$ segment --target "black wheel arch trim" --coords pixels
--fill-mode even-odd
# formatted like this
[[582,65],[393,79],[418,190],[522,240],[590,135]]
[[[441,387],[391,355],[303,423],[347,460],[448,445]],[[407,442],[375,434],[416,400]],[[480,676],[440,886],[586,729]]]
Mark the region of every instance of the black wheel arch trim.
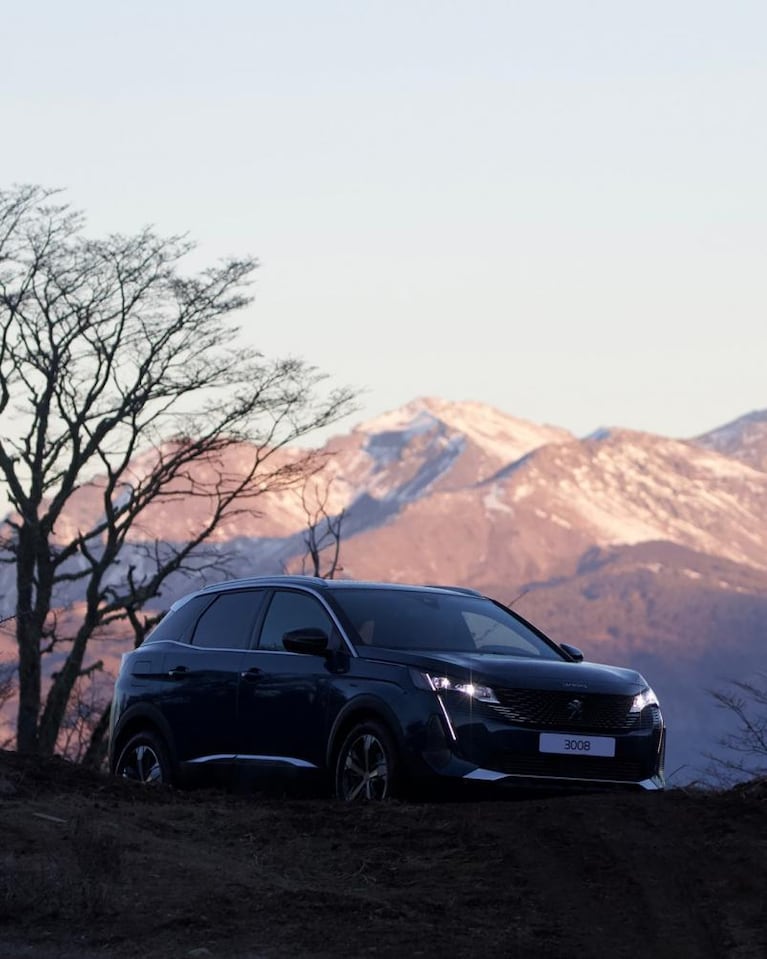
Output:
[[400,722],[396,714],[389,705],[374,695],[366,694],[360,694],[347,702],[335,717],[328,736],[325,761],[328,769],[332,769],[335,755],[341,743],[339,733],[355,715],[359,714],[362,720],[372,718],[376,719],[384,724],[391,734],[400,753],[406,752],[405,735]]
[[161,736],[167,751],[169,761],[175,774],[179,767],[176,751],[174,737],[170,726],[163,714],[153,705],[145,703],[138,703],[129,707],[120,717],[114,730],[112,739],[110,743],[110,770],[114,772],[114,767],[119,757],[116,745],[126,736],[125,729],[133,726],[150,728]]

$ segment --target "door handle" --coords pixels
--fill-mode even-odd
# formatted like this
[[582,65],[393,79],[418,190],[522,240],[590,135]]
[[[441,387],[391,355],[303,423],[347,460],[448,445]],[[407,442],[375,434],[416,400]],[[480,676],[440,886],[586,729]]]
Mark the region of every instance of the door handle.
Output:
[[174,679],[179,679],[189,674],[190,670],[185,666],[175,666],[168,671],[169,678]]
[[243,682],[256,682],[262,677],[262,670],[254,667],[240,673]]

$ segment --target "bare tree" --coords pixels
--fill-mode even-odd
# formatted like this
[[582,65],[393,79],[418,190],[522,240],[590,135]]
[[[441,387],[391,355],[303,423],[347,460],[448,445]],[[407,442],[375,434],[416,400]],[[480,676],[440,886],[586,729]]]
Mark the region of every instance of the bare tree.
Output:
[[[333,579],[336,572],[341,570],[339,564],[342,535],[342,526],[345,514],[344,508],[335,517],[327,510],[332,480],[323,485],[313,475],[305,481],[300,492],[302,505],[306,518],[306,530],[304,534],[305,554],[302,560],[302,572],[326,579]],[[311,561],[311,567],[307,567],[307,560]],[[323,558],[327,564],[323,570]]]
[[106,690],[114,683],[114,677],[108,674],[96,677],[103,667],[99,661],[92,670],[81,675],[74,684],[61,725],[57,742],[57,751],[72,761],[80,763],[85,762],[93,767],[102,765],[106,757],[105,739],[95,739],[94,734],[106,717],[107,723],[111,698]]
[[716,779],[726,783],[759,777],[767,777],[767,673],[760,673],[751,681],[732,681],[727,689],[711,690],[710,693],[719,706],[730,713],[736,724],[734,730],[723,737],[718,743],[725,751],[724,755],[707,754],[707,758],[712,762],[711,770]]
[[[149,229],[132,236],[85,237],[83,216],[58,202],[54,192],[33,185],[0,192],[0,474],[13,510],[0,526],[0,557],[15,567],[15,629],[19,663],[18,749],[46,753],[53,751],[74,686],[82,674],[89,640],[105,625],[133,616],[159,594],[169,576],[211,561],[200,553],[223,521],[254,510],[263,492],[291,486],[316,469],[316,454],[279,453],[288,444],[352,411],[354,396],[349,389],[325,389],[325,377],[299,359],[270,361],[243,343],[233,317],[251,301],[247,292],[256,264],[252,258],[230,259],[190,276],[181,270],[192,245],[182,236],[161,237]],[[153,529],[163,510],[183,510],[194,502],[183,543],[158,542]],[[85,604],[75,628],[67,627],[55,615],[76,594]],[[64,656],[43,698],[42,661],[53,650]],[[77,507],[84,486],[99,498],[99,514],[90,516]],[[229,454],[237,448],[236,469]]]

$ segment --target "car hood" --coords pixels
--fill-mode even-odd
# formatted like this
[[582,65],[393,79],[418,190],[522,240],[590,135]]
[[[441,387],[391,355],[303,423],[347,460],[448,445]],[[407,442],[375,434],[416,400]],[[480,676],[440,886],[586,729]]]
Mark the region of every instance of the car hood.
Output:
[[445,674],[457,679],[467,679],[502,688],[530,688],[633,695],[648,685],[642,675],[635,670],[602,664],[548,660],[491,654],[429,650],[415,652],[405,650],[368,647],[358,651],[364,659],[404,665],[435,674]]

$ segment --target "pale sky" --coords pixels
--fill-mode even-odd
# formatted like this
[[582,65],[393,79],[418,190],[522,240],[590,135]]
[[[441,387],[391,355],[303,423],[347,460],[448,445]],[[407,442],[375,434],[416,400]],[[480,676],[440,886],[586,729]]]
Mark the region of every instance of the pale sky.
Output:
[[526,0],[522,2],[217,0],[4,2],[2,11],[0,184],[31,182],[66,188],[68,201],[87,212],[90,232],[134,231],[149,223],[164,233],[187,231],[200,242],[200,262],[243,252],[259,257],[255,304],[241,317],[253,342],[268,355],[300,355],[331,375],[333,382],[365,389],[361,409],[343,428],[425,395],[484,401],[517,416],[585,434],[604,424],[690,437],[767,404],[767,5],[764,1]]

